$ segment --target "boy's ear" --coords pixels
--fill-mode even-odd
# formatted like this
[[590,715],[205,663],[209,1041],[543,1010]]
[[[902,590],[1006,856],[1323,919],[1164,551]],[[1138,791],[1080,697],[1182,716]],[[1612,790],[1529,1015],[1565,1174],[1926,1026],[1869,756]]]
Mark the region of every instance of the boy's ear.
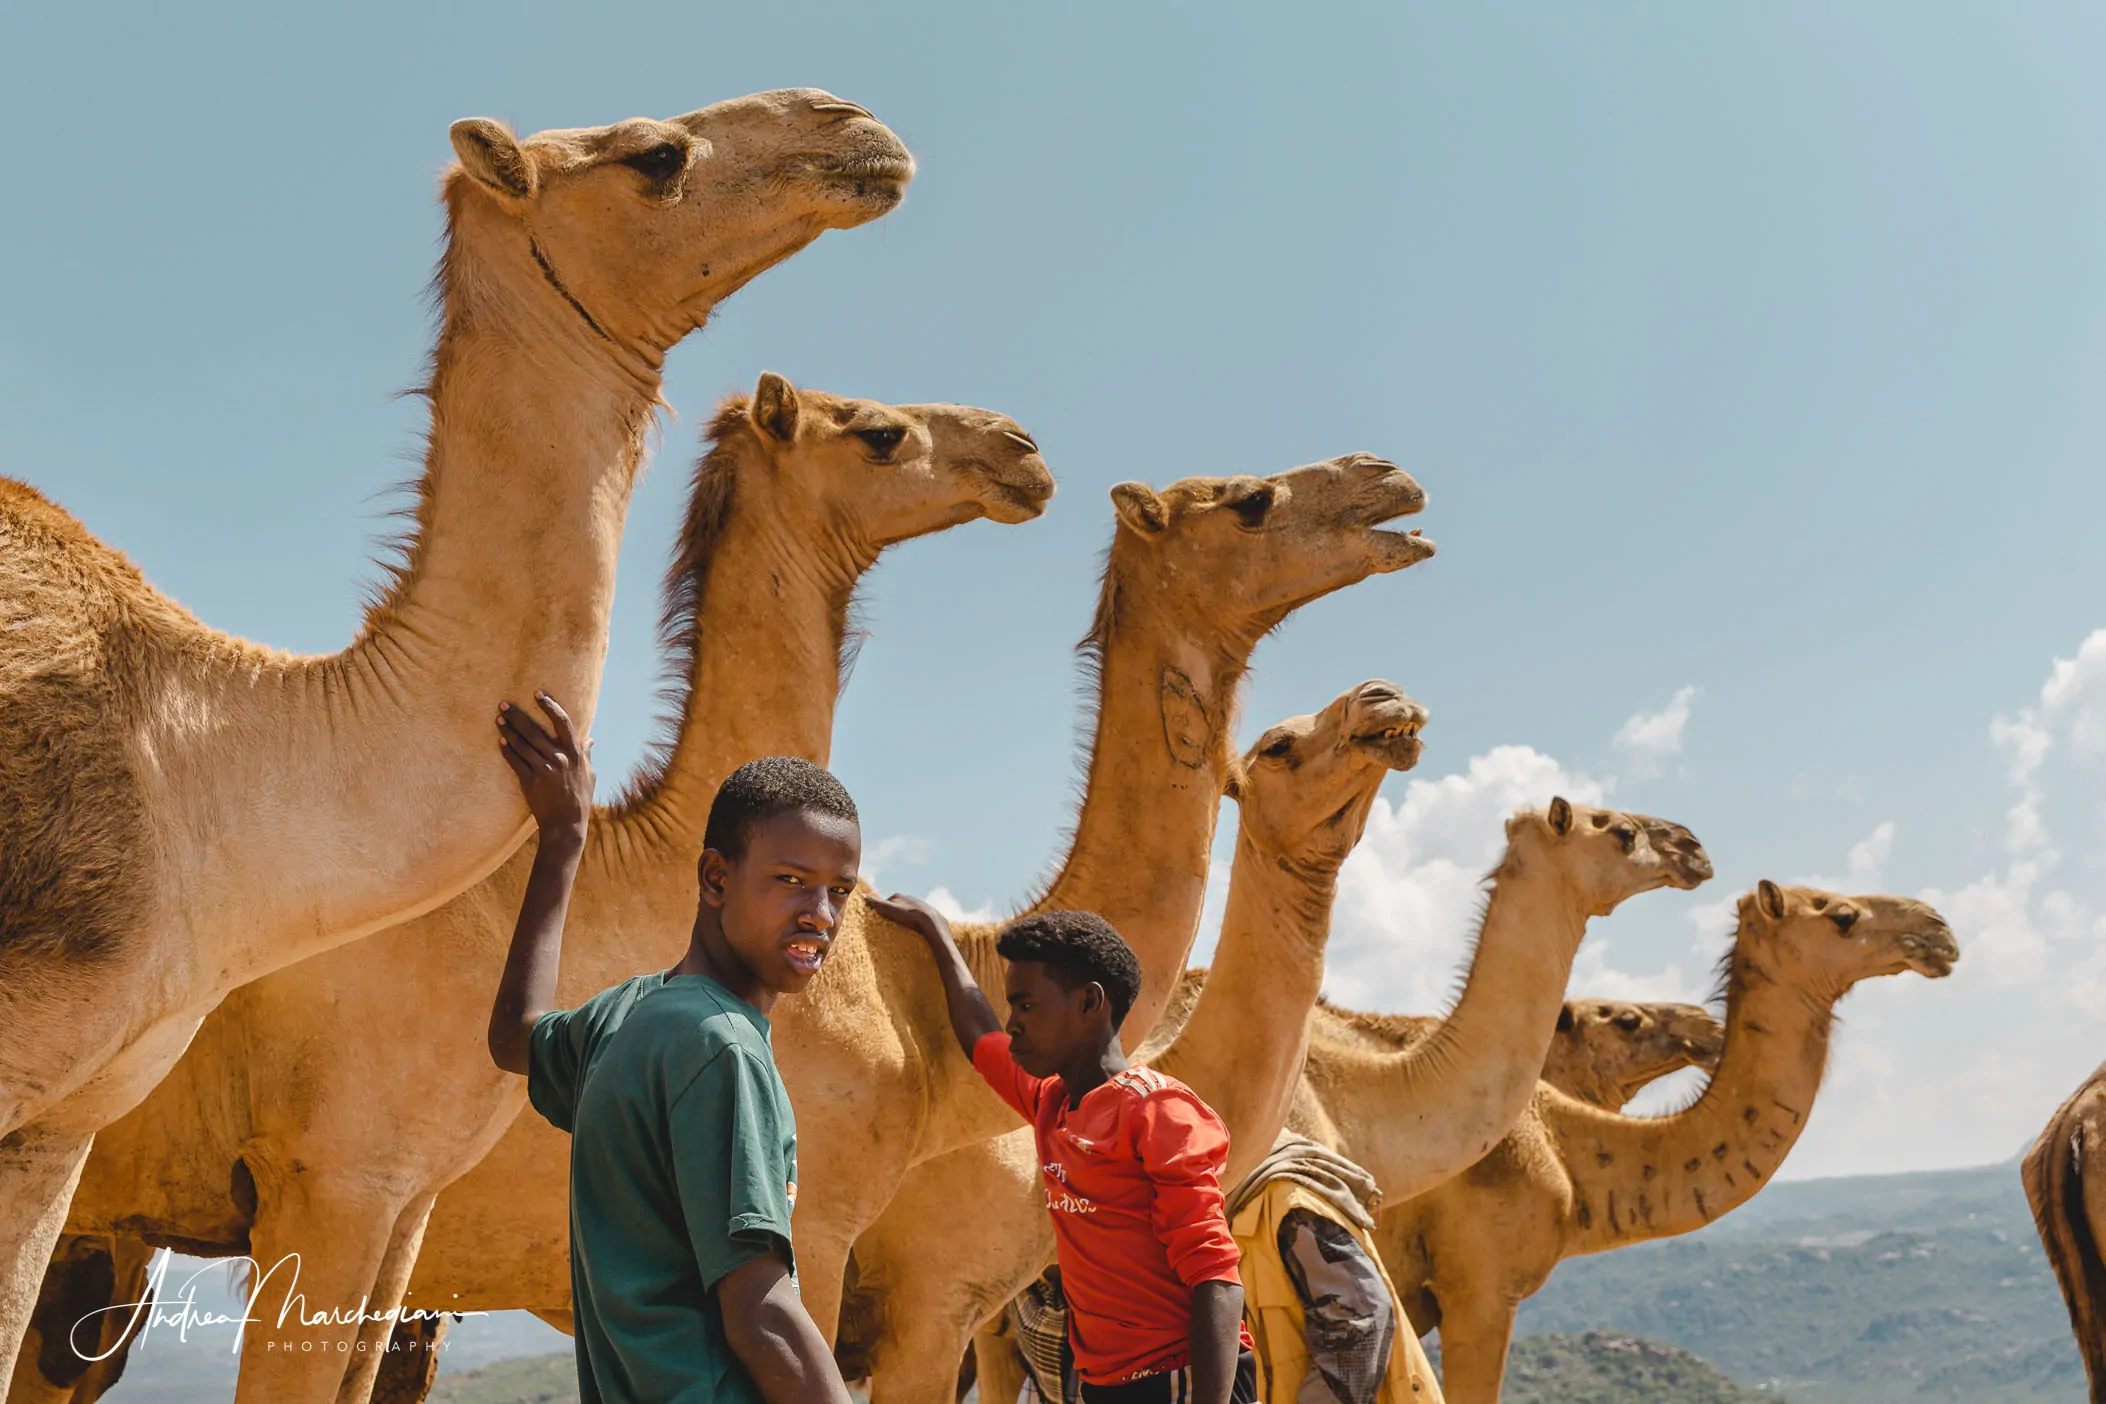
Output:
[[729,860],[717,850],[704,848],[697,865],[698,883],[702,902],[715,906],[722,906],[725,899],[725,890],[729,873]]
[[1109,1018],[1110,1006],[1107,992],[1099,982],[1087,982],[1081,989],[1084,996],[1083,1013],[1092,1015],[1100,1009],[1104,1010]]

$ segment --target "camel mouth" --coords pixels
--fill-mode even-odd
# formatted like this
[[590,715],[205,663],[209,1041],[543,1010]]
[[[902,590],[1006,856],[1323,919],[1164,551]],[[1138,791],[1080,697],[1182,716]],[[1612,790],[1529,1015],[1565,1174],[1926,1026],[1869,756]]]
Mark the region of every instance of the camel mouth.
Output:
[[1013,524],[1032,520],[1044,514],[1056,490],[1056,483],[1034,449],[1012,464],[999,468],[982,460],[972,460],[981,480],[981,498],[988,515],[999,522]]
[[1376,569],[1383,571],[1400,569],[1433,556],[1437,548],[1417,527],[1408,531],[1382,529],[1389,524],[1424,511],[1427,500],[1424,490],[1403,470],[1383,461],[1376,462],[1390,470],[1376,487],[1381,496],[1368,509],[1364,524],[1376,556]]
[[1941,979],[1950,975],[1959,957],[1958,944],[1948,930],[1905,936],[1901,942],[1903,960],[1909,969],[1932,979]]
[[1424,744],[1416,735],[1407,735],[1394,730],[1369,735],[1352,737],[1353,745],[1376,756],[1388,769],[1400,771],[1414,769],[1423,756]]
[[1424,746],[1419,734],[1429,718],[1424,709],[1401,698],[1392,697],[1370,708],[1372,715],[1350,734],[1351,745],[1377,755],[1390,769],[1405,770],[1413,768],[1422,757]]
[[836,193],[845,195],[859,204],[879,205],[888,210],[901,202],[916,170],[912,158],[903,154],[877,153],[814,161],[806,168],[808,173]]
[[1668,821],[1646,818],[1642,822],[1650,844],[1666,865],[1669,885],[1680,890],[1692,890],[1714,877],[1714,868],[1706,850],[1687,828]]

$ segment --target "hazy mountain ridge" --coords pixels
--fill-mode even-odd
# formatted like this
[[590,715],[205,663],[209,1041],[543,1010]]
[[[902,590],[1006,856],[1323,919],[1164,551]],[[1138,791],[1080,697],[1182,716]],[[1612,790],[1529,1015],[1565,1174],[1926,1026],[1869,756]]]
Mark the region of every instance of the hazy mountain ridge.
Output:
[[2013,1164],[1971,1170],[1786,1183],[1772,1186],[1741,1210],[1700,1233],[1567,1262],[1519,1315],[1521,1333],[1622,1330],[1680,1346],[1712,1361],[1736,1379],[1808,1404],[1899,1404],[1903,1401],[1965,1399],[1983,1404],[2085,1404],[2085,1381],[2059,1293],[2043,1257]]

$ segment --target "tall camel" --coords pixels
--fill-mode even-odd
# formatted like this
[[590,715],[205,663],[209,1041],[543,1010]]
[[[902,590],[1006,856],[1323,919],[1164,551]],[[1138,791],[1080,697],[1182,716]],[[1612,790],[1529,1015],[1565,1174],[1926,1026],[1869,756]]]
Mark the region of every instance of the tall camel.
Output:
[[2092,1404],[2106,1404],[2106,1255],[2106,1175],[2098,1174],[2094,1158],[2106,1141],[2106,1066],[2101,1067],[2059,1108],[2025,1156],[2021,1171],[2025,1190],[2046,1255],[2061,1288],[2087,1374]]
[[733,290],[831,228],[863,224],[899,203],[913,164],[898,140],[862,108],[810,89],[741,98],[674,119],[516,137],[483,118],[456,122],[445,194],[449,233],[437,281],[442,316],[429,387],[432,421],[414,535],[390,589],[347,650],[325,658],[288,655],[210,629],[149,586],[133,566],[30,487],[0,479],[0,885],[0,1359],[13,1360],[93,1133],[135,1105],[178,1059],[206,1011],[236,985],[428,910],[492,872],[531,828],[513,782],[491,746],[489,718],[501,698],[552,689],[590,719],[606,640],[619,537],[657,396],[662,356]]
[[[1356,844],[1384,778],[1418,764],[1425,710],[1393,683],[1372,680],[1344,693],[1316,715],[1293,718],[1269,729],[1242,757],[1227,782],[1241,817],[1213,977],[1174,1042],[1152,1033],[1139,1058],[1187,1083],[1224,1118],[1232,1139],[1223,1181],[1231,1185],[1261,1159],[1280,1128],[1297,1076],[1308,1013],[1318,995],[1338,869]],[[1053,1256],[1053,1235],[1028,1127],[914,1168],[895,1201],[857,1243],[856,1337],[868,1342],[873,1402],[948,1400],[963,1354],[979,1325],[1042,1270]]]
[[[1541,1080],[1594,1105],[1617,1110],[1648,1083],[1687,1066],[1714,1067],[1722,1042],[1722,1028],[1700,1006],[1584,1000],[1565,1002]],[[1511,1212],[1507,1203],[1469,1196],[1470,1175],[1466,1172],[1390,1213],[1426,1232],[1452,1213],[1471,1218]],[[975,1339],[983,1400],[1013,1400],[1023,1384],[1022,1364],[999,1319]],[[1434,1017],[1360,1014],[1320,1002],[1313,1018],[1342,1021],[1396,1048],[1405,1047],[1439,1027]],[[1384,1259],[1402,1303],[1413,1309],[1423,1284],[1400,1276],[1397,1254],[1384,1242]],[[1209,973],[1205,969],[1188,970],[1171,1010],[1190,1009]],[[1392,1238],[1409,1245],[1413,1230],[1395,1231]],[[1440,1205],[1437,1216],[1421,1213],[1420,1206]],[[1497,1271],[1500,1265],[1486,1262],[1482,1270]]]
[[1821,1083],[1836,1003],[1857,981],[1912,970],[1936,979],[1949,973],[1959,949],[1941,916],[1920,902],[1892,896],[1850,896],[1765,882],[1740,899],[1738,932],[1724,966],[1725,1040],[1717,1070],[1702,1095],[1683,1111],[1657,1118],[1623,1116],[1543,1086],[1508,1140],[1466,1172],[1450,1205],[1497,1203],[1501,1213],[1463,1219],[1452,1213],[1431,1216],[1431,1244],[1421,1243],[1425,1221],[1408,1205],[1382,1215],[1377,1239],[1401,1291],[1407,1278],[1419,1285],[1418,1302],[1406,1298],[1417,1328],[1441,1331],[1445,1394],[1457,1404],[1497,1404],[1516,1310],[1562,1259],[1694,1231],[1747,1201],[1770,1179],[1798,1137]]
[[[186,1057],[145,1102],[98,1138],[68,1222],[72,1232],[132,1231],[156,1244],[251,1256],[261,1271],[259,1313],[268,1321],[294,1284],[313,1309],[370,1300],[375,1314],[398,1306],[434,1195],[488,1151],[524,1102],[524,1080],[492,1065],[478,1019],[496,990],[534,850],[532,838],[497,873],[433,914],[239,988],[209,1017]],[[768,373],[751,396],[727,400],[711,427],[666,589],[663,634],[681,701],[670,743],[618,804],[597,810],[571,899],[559,996],[572,1003],[683,950],[708,804],[723,776],[754,755],[789,753],[826,761],[853,592],[886,546],[983,516],[1011,524],[1039,516],[1054,484],[1033,442],[1012,419],[952,405],[891,406],[799,389]],[[336,1399],[347,1365],[377,1365],[379,1352],[347,1353],[357,1324],[246,1333],[239,1398],[279,1404]]]
[[[1130,1023],[1144,1029],[1162,1005],[1196,933],[1214,823],[1229,767],[1237,691],[1255,643],[1299,606],[1374,574],[1398,571],[1434,554],[1430,540],[1380,525],[1421,509],[1425,494],[1406,472],[1381,459],[1357,453],[1262,478],[1189,478],[1157,492],[1135,482],[1111,490],[1117,518],[1093,625],[1081,648],[1097,701],[1083,805],[1066,862],[1034,907],[1099,910],[1130,938],[1147,977]],[[1017,1126],[955,1045],[935,968],[920,938],[877,917],[858,898],[848,908],[822,974],[804,995],[780,1004],[771,1017],[779,1065],[799,1113],[800,1202],[795,1227],[801,1293],[813,1320],[831,1335],[850,1245],[886,1205],[909,1165]],[[438,1197],[411,1283],[413,1306],[534,1309],[562,1322],[568,1316],[567,1161],[560,1135],[537,1118],[519,1116],[488,1156]],[[960,929],[959,941],[984,979],[1001,969],[992,923]]]

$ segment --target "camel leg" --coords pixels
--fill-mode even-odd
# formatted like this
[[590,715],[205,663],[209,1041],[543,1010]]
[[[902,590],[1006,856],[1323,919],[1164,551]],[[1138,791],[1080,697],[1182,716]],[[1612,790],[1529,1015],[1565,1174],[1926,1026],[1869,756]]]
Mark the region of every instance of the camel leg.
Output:
[[793,1245],[800,1298],[809,1316],[831,1349],[837,1339],[841,1306],[843,1276],[848,1260],[850,1244],[836,1241],[830,1235],[817,1242],[807,1242],[803,1237],[794,1237]]
[[110,1309],[144,1300],[153,1250],[137,1240],[96,1235],[64,1235],[47,1271],[6,1404],[94,1404],[120,1380],[141,1318],[135,1312]]
[[[405,1304],[409,1281],[436,1196],[428,1193],[412,1200],[398,1216],[374,1283],[368,1313],[377,1318]],[[394,1332],[394,1322],[384,1319],[361,1322],[353,1359],[338,1396],[338,1404],[368,1404]],[[436,1345],[439,1337],[434,1333],[429,1344]]]
[[26,1335],[93,1136],[48,1130],[32,1125],[19,1128],[0,1139],[0,1361],[19,1362]]
[[420,1318],[398,1323],[393,1329],[389,1343],[395,1348],[386,1353],[379,1366],[377,1378],[370,1392],[370,1404],[422,1404],[432,1388],[437,1373],[439,1354],[452,1319],[444,1315],[433,1318]]
[[992,1323],[976,1332],[973,1342],[981,1404],[1015,1404],[1028,1376],[1022,1359],[1006,1335],[998,1329],[998,1323]]
[[355,1314],[371,1296],[401,1212],[401,1201],[377,1201],[370,1194],[340,1193],[331,1186],[301,1182],[313,1177],[295,1176],[293,1182],[262,1198],[250,1239],[257,1272],[252,1286],[254,1323],[245,1328],[235,1404],[336,1404],[352,1368],[360,1333]]
[[1442,1395],[1448,1404],[1499,1404],[1516,1307],[1498,1299],[1453,1298],[1442,1296],[1440,1325]]

